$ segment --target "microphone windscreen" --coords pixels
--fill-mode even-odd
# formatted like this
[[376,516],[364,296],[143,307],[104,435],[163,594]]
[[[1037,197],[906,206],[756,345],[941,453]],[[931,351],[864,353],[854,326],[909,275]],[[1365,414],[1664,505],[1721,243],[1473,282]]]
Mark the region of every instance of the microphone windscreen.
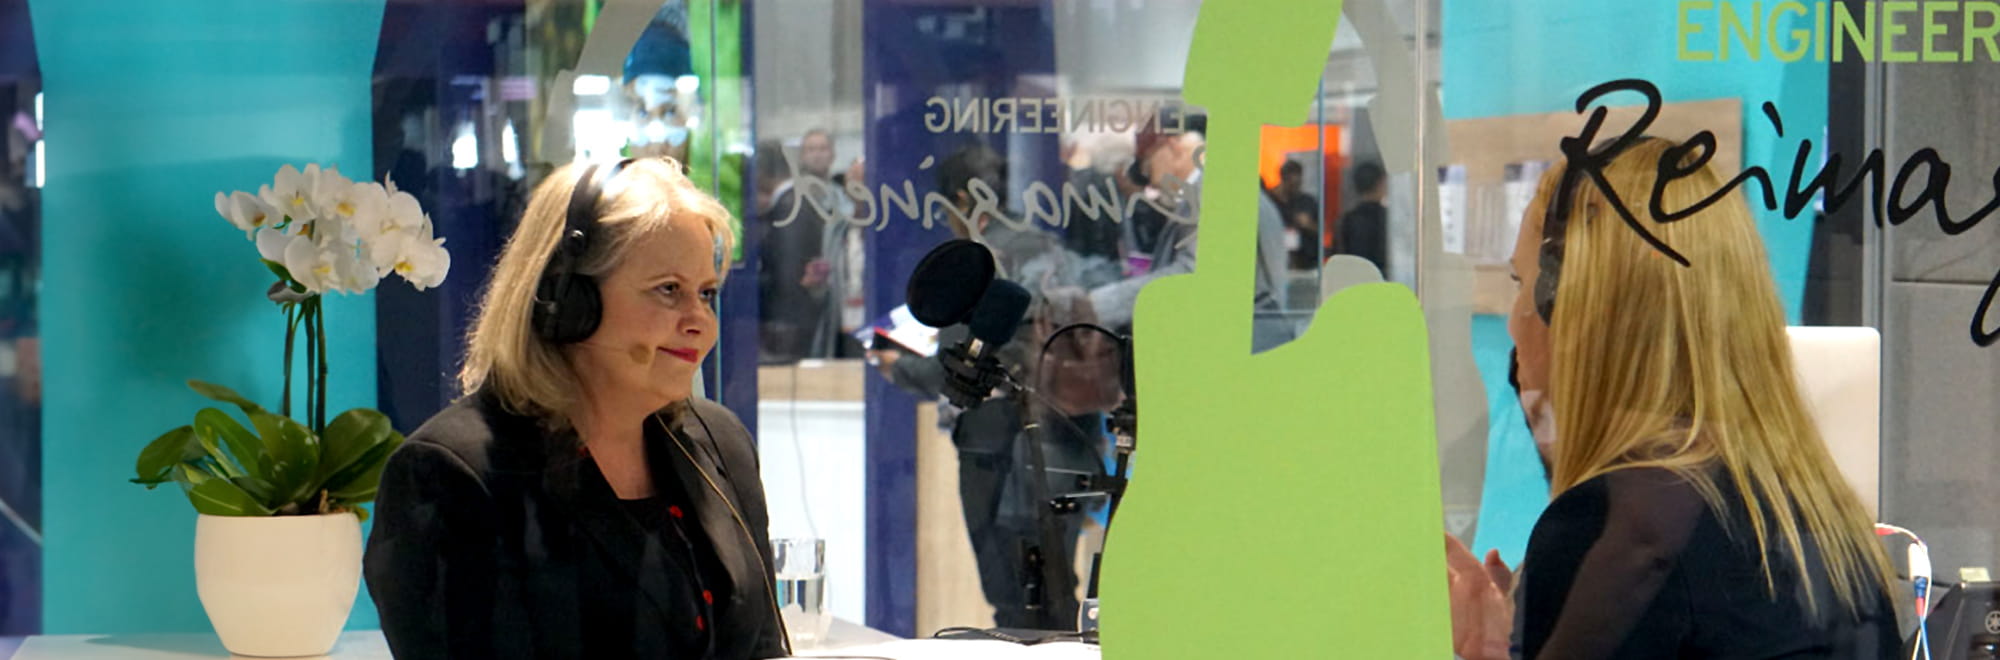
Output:
[[1018,284],[1005,280],[993,280],[972,310],[969,324],[972,337],[996,348],[1010,342],[1028,310],[1031,299],[1029,292]]
[[983,245],[969,240],[955,239],[936,247],[922,259],[910,277],[906,292],[906,300],[911,313],[919,322],[934,328],[942,328],[966,322],[996,276],[996,264],[991,251]]

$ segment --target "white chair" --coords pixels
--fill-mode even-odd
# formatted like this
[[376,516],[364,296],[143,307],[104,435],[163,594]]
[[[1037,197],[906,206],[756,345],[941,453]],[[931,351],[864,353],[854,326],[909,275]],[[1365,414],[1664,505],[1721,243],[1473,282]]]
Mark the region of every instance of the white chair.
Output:
[[1821,327],[1795,326],[1787,327],[1796,372],[1805,398],[1822,438],[1841,472],[1859,496],[1872,519],[1880,520],[1880,335],[1876,329],[1865,327]]

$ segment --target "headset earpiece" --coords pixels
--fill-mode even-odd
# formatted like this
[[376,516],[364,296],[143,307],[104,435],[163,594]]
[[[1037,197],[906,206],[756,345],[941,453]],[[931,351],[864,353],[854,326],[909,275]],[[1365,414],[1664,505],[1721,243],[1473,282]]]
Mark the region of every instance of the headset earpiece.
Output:
[[1538,315],[1545,324],[1551,323],[1565,249],[1565,236],[1569,213],[1553,211],[1556,205],[1553,201],[1550,206],[1552,210],[1546,215],[1542,228],[1543,235],[1539,247],[1538,270],[1533,291],[1535,308]]
[[632,160],[628,159],[613,165],[602,177],[596,176],[600,167],[593,165],[586,169],[572,193],[566,215],[563,233],[552,253],[537,284],[532,313],[532,325],[538,336],[551,343],[561,345],[577,343],[592,336],[601,322],[602,304],[598,285],[594,277],[577,272],[589,252],[597,222],[595,215],[605,184],[616,176]]
[[[1545,324],[1552,322],[1553,309],[1565,256],[1565,246],[1567,227],[1574,213],[1571,207],[1584,174],[1573,166],[1566,166],[1553,198],[1546,205],[1539,248],[1538,269],[1533,291],[1536,312]],[[1660,138],[1642,135],[1625,144],[1613,138],[1600,142],[1590,150],[1590,156],[1601,160],[1600,167],[1631,146],[1654,141],[1666,141]]]

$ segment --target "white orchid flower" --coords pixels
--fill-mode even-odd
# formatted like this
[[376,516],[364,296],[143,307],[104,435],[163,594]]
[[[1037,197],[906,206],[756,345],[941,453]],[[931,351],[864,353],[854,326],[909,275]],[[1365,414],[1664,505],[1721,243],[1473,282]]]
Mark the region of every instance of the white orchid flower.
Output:
[[318,210],[315,205],[316,190],[321,179],[321,173],[317,164],[308,164],[303,173],[287,163],[280,168],[271,187],[262,191],[265,202],[276,208],[294,221],[310,222],[318,217]]
[[440,285],[450,269],[450,254],[443,246],[445,239],[431,237],[431,229],[427,224],[418,231],[386,234],[380,243],[371,245],[371,255],[376,266],[383,275],[394,272],[419,291]]
[[375,236],[397,233],[415,233],[421,230],[427,241],[430,233],[429,229],[430,221],[416,198],[407,192],[395,191],[388,191],[388,212]]
[[361,239],[361,235],[355,223],[335,215],[328,214],[315,221],[309,235],[319,247],[326,249],[344,249],[353,250]]
[[356,249],[336,250],[333,258],[336,289],[349,293],[362,293],[372,289],[380,282],[381,274],[367,264]]
[[353,245],[319,245],[311,239],[295,238],[285,248],[284,263],[296,281],[305,287],[310,294],[333,292],[360,293],[373,288],[381,277],[364,263]]
[[336,283],[334,260],[337,256],[334,252],[322,249],[309,239],[295,238],[285,248],[283,262],[294,280],[305,287],[310,295],[331,291]]
[[370,182],[354,183],[350,182],[331,195],[327,196],[326,217],[335,219],[356,239],[367,239],[380,233],[380,227],[384,224],[389,208],[389,198],[381,185]]
[[413,251],[413,259],[398,263],[396,272],[419,291],[438,286],[442,283],[450,270],[451,260],[449,251],[443,247],[446,239],[440,237],[425,243],[423,249]]
[[252,239],[259,228],[276,225],[281,219],[276,210],[257,196],[244,191],[236,191],[228,194],[218,192],[215,197],[215,204],[217,212],[239,229],[245,231],[246,239]]
[[302,241],[310,243],[311,239],[291,234],[274,227],[267,227],[257,233],[255,240],[261,257],[266,260],[281,264],[286,263],[286,250],[294,242]]
[[310,195],[315,208],[322,217],[336,214],[335,208],[340,201],[348,197],[354,182],[340,173],[337,167],[320,168],[316,173],[309,172],[316,165],[309,165],[309,171],[305,176],[310,176],[312,185]]
[[310,219],[305,219],[293,218],[286,223],[282,228],[282,233],[287,236],[292,237],[311,237],[314,221]]
[[440,285],[450,269],[450,253],[443,248],[444,239],[433,237],[433,225],[415,197],[389,182],[353,182],[334,168],[308,164],[302,172],[289,165],[281,167],[271,185],[262,186],[256,194],[217,195],[217,211],[251,236],[264,259],[282,264],[310,296],[333,292],[360,293],[373,289],[387,274],[394,272],[421,290]]

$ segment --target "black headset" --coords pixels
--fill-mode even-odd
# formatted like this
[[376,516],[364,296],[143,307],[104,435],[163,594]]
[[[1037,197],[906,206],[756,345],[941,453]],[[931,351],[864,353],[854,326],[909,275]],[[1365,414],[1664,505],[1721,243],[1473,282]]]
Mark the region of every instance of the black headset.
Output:
[[[1539,252],[1538,271],[1533,292],[1536,311],[1545,324],[1551,322],[1556,295],[1565,254],[1566,233],[1576,188],[1583,174],[1577,167],[1566,167],[1553,199],[1546,204]],[[1592,148],[1589,155],[1603,158],[1608,161],[1630,147],[1651,141],[1666,141],[1646,134],[1621,144],[1613,139],[1602,142]]]
[[596,210],[605,184],[615,178],[634,159],[624,159],[613,165],[599,177],[599,166],[591,165],[582,174],[570,197],[563,230],[538,282],[532,307],[532,324],[535,331],[543,340],[559,345],[571,344],[585,340],[595,332],[601,321],[602,304],[598,285],[594,277],[577,272],[589,251],[597,223]]

